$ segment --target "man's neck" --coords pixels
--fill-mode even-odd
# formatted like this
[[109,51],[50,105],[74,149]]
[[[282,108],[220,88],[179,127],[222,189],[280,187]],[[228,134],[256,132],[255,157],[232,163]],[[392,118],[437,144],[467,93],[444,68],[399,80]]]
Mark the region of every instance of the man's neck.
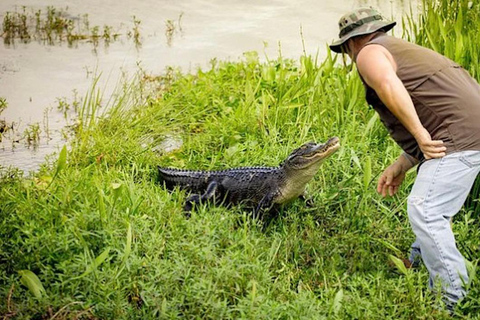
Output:
[[366,35],[362,36],[359,36],[353,39],[353,61],[356,61],[356,58],[359,52],[365,45],[367,43],[379,35],[386,34],[382,31],[378,31],[371,34]]

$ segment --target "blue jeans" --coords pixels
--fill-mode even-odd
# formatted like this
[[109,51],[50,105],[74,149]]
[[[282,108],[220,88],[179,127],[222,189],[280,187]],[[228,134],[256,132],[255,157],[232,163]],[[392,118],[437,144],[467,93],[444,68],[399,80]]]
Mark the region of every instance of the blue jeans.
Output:
[[468,276],[464,259],[456,246],[453,232],[451,228],[450,221],[454,215],[458,213],[465,201],[480,170],[480,151],[464,151],[451,154],[439,159],[432,159],[427,161],[420,166],[415,183],[409,196],[407,210],[411,225],[416,237],[412,253],[421,253],[422,259],[430,274],[429,282],[431,289],[435,281],[440,281],[444,296],[448,304],[456,304],[466,293],[463,284],[468,282]]

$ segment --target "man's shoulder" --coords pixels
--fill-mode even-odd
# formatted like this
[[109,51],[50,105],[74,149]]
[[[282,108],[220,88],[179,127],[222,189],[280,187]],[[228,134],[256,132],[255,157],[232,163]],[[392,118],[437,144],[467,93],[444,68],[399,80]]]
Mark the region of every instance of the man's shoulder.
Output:
[[[385,41],[389,41],[387,40],[383,39],[379,41],[370,41],[366,43],[365,44],[359,51],[357,55],[357,59],[361,56],[365,56],[384,55],[388,57],[389,59],[391,58],[391,54],[389,50],[389,46],[385,44],[384,40]],[[388,36],[383,36],[380,38],[384,38]],[[396,38],[390,37],[394,39]]]
[[381,44],[398,43],[413,44],[403,39],[383,33],[382,33],[377,36],[371,39],[368,43],[369,44]]

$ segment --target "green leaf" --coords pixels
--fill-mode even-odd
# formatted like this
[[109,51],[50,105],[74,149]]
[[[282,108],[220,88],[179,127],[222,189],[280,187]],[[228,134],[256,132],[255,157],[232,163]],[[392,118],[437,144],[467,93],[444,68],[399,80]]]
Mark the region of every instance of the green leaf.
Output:
[[259,60],[259,57],[258,52],[254,51],[249,51],[244,53],[244,57],[245,57],[248,64],[257,64]]
[[370,183],[372,175],[371,160],[372,159],[368,156],[366,157],[365,157],[364,174],[363,179],[364,189],[367,189]]
[[122,258],[122,262],[119,267],[117,273],[116,278],[118,278],[118,277],[124,269],[126,265],[127,260],[131,252],[132,240],[132,231],[131,224],[127,221],[128,226],[126,240],[125,248],[124,253]]
[[371,118],[368,123],[365,129],[365,132],[363,136],[364,138],[369,136],[370,133],[373,127],[376,123],[379,116],[376,112]]
[[394,246],[388,242],[384,240],[379,238],[377,238],[373,239],[377,241],[387,248],[395,252],[395,253],[400,255],[402,252],[402,251]]
[[361,169],[362,169],[362,164],[361,166],[360,161],[356,153],[353,149],[351,149],[352,159],[357,166]]
[[65,168],[66,164],[67,154],[67,150],[66,145],[64,145],[59,155],[58,161],[55,175],[56,175]]
[[408,273],[408,271],[404,264],[402,260],[392,255],[389,255],[390,260],[394,263],[397,268],[402,274],[407,275]]
[[125,250],[122,263],[125,263],[129,256],[131,252],[132,236],[132,230],[131,225],[132,224],[128,223],[127,236],[125,248]]
[[426,32],[429,43],[434,51],[439,52],[439,49],[433,37],[432,38],[432,34],[427,30],[424,31]]
[[120,183],[112,183],[111,185],[113,196],[113,200],[116,201],[119,197],[121,194],[123,185]]
[[290,103],[292,104],[288,104],[284,106],[281,106],[281,108],[286,109],[296,109],[304,106],[304,104],[302,103]]
[[86,269],[86,270],[80,277],[80,278],[85,276],[89,274],[98,268],[108,257],[110,249],[108,248],[107,248],[98,256],[95,259]]
[[65,167],[66,166],[67,152],[66,145],[64,145],[59,155],[58,162],[57,160],[57,165],[55,173],[51,179],[51,180],[47,187],[46,186],[47,190],[52,184],[55,179],[61,170],[62,171]]
[[105,196],[103,192],[104,191],[99,188],[98,189],[98,207],[100,218],[102,223],[105,223],[107,217],[106,213],[106,209],[105,202],[104,200]]
[[470,284],[476,279],[477,265],[466,259],[465,258],[465,262],[468,274],[469,279],[468,284]]
[[226,148],[225,152],[228,157],[232,157],[239,152],[239,145],[237,144],[235,144],[233,145],[227,149]]
[[338,314],[339,311],[342,305],[344,295],[343,290],[344,289],[340,289],[336,294],[334,298],[333,304],[332,306],[334,314]]
[[21,278],[21,283],[27,287],[33,295],[37,298],[41,298],[43,293],[45,293],[45,290],[42,284],[36,274],[29,270],[21,270],[17,272],[20,274]]

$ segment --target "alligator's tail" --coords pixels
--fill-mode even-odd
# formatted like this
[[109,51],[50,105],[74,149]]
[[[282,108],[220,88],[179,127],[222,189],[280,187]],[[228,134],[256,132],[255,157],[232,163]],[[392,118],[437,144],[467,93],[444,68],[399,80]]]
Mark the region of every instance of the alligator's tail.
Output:
[[200,188],[201,184],[205,182],[207,177],[206,173],[201,171],[187,170],[172,168],[159,167],[158,168],[159,177],[159,181],[165,185],[170,190],[177,186],[183,188],[187,188],[193,190]]

